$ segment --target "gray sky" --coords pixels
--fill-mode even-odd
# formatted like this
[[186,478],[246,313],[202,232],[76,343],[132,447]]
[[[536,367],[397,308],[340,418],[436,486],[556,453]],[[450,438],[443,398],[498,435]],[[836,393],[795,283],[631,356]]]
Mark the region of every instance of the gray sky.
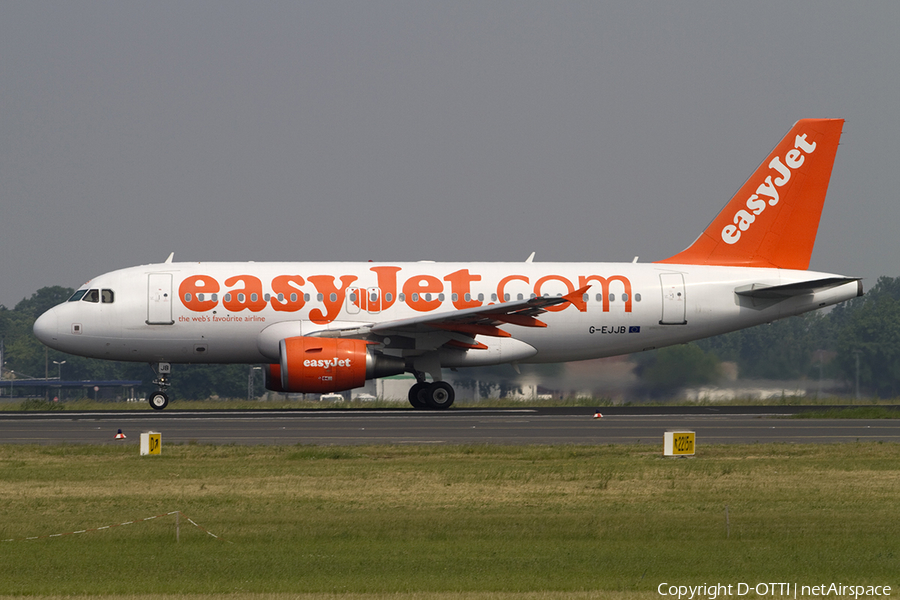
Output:
[[104,271],[163,260],[174,250],[176,260],[524,260],[534,250],[538,261],[648,261],[666,258],[690,244],[797,119],[808,117],[847,118],[811,265],[812,269],[865,277],[868,288],[879,275],[899,276],[900,159],[900,3],[894,2],[439,2],[18,2],[0,0],[0,303],[10,307],[45,285],[77,286]]

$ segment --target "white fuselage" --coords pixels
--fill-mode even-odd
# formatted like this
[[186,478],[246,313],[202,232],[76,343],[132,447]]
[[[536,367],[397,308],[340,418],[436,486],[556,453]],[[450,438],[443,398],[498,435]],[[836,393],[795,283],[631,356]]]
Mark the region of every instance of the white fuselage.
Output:
[[[794,270],[690,265],[615,263],[284,263],[163,263],[123,269],[100,276],[84,285],[85,297],[58,305],[40,317],[34,332],[46,344],[63,352],[111,360],[183,363],[270,363],[278,360],[277,341],[286,337],[315,334],[330,329],[348,329],[548,295],[561,297],[590,284],[581,302],[560,304],[539,317],[548,327],[501,326],[512,338],[490,339],[487,348],[442,353],[442,367],[472,366],[508,362],[563,362],[624,354],[704,338],[832,305],[861,294],[857,281],[776,300],[745,298],[735,292],[753,286],[775,286],[829,278],[830,274]],[[427,328],[410,344],[396,346],[395,355],[410,356],[427,345]]]

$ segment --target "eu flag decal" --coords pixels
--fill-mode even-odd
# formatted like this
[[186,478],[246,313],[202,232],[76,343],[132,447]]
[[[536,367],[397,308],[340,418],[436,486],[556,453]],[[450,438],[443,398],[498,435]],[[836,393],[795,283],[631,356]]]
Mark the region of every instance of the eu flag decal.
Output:
[[640,333],[640,326],[629,326],[629,328],[628,332],[631,333]]

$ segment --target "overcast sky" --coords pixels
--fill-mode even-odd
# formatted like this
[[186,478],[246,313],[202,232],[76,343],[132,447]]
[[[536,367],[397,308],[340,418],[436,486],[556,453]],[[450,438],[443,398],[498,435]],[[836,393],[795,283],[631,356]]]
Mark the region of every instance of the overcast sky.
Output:
[[0,304],[11,307],[43,286],[76,286],[105,271],[163,260],[174,250],[176,260],[381,260],[524,261],[533,250],[537,261],[645,261],[666,258],[690,244],[798,118],[839,117],[847,119],[810,268],[866,278],[867,289],[881,275],[900,276],[900,2],[454,2],[53,2],[0,0]]

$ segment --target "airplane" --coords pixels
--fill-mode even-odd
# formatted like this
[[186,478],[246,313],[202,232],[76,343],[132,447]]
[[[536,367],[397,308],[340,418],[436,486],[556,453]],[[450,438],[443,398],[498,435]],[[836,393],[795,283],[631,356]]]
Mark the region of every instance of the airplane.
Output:
[[163,263],[127,268],[101,275],[81,286],[69,300],[48,310],[34,323],[34,333],[45,345],[63,352],[101,359],[150,362],[158,389],[147,397],[157,411],[167,407],[171,364],[215,363],[265,364],[267,389],[285,393],[329,393],[362,387],[367,380],[409,372],[416,376],[407,398],[414,408],[449,409],[456,393],[443,376],[444,370],[475,366],[576,361],[639,352],[713,336],[830,306],[863,294],[861,279],[807,270],[844,121],[840,119],[804,119],[797,122],[691,246],[669,258],[650,263],[540,262],[495,263],[383,262],[173,262],[173,254]]

